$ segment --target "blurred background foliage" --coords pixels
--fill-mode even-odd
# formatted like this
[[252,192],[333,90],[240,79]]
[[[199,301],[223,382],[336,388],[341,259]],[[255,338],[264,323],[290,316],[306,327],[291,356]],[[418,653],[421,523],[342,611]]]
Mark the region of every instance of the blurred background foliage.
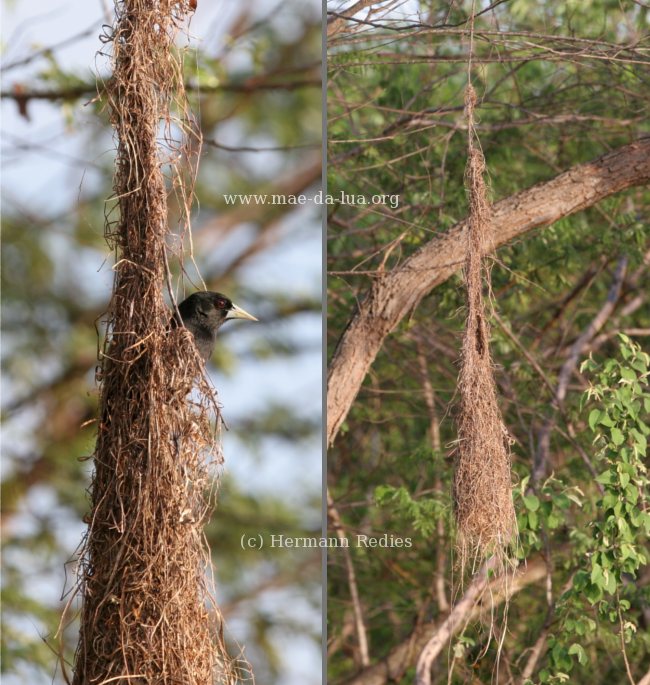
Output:
[[[621,646],[621,622],[607,613],[623,607],[625,649],[632,677],[639,681],[650,664],[650,586],[648,530],[630,525],[629,540],[642,562],[635,573],[617,571],[615,586],[606,587],[597,573],[586,582],[582,570],[598,559],[590,537],[611,511],[602,505],[603,487],[594,477],[604,469],[587,422],[590,409],[580,401],[594,375],[574,367],[561,413],[552,409],[560,372],[572,346],[603,309],[623,258],[628,264],[612,309],[579,356],[622,360],[618,333],[623,332],[647,350],[649,330],[650,198],[647,188],[633,188],[499,249],[492,258],[492,347],[502,412],[513,439],[513,463],[522,547],[531,569],[540,562],[547,567],[546,581],[534,582],[512,598],[500,669],[494,672],[495,651],[485,621],[472,620],[433,665],[432,683],[515,683],[564,682],[605,685],[630,682]],[[413,682],[417,636],[435,631],[461,594],[454,569],[451,488],[457,375],[464,316],[464,288],[459,273],[427,295],[385,341],[328,456],[328,486],[346,533],[412,538],[411,549],[350,549],[368,641],[369,666],[363,666],[345,554],[331,549],[328,560],[328,665],[331,683]],[[399,207],[338,203],[328,209],[328,346],[330,355],[363,295],[382,272],[399,268],[407,256],[466,216],[467,202],[463,181],[467,142],[462,93],[467,81],[468,21],[472,2],[371,2],[349,19],[341,18],[355,3],[330,1],[328,52],[328,192],[333,195],[399,195]],[[599,0],[588,2],[511,2],[499,3],[476,19],[474,84],[479,96],[477,127],[495,202],[650,133],[647,114],[650,104],[649,11],[646,3]],[[531,470],[550,421],[550,448],[541,479],[531,484]],[[640,375],[640,395],[626,401],[646,418],[638,432],[648,434],[647,376]],[[648,511],[647,481],[639,476],[635,512]],[[643,473],[644,441],[626,424],[625,443],[637,447]],[[568,587],[587,600],[567,608]],[[486,10],[491,3],[476,2],[477,11]],[[570,623],[578,614],[585,623]]]
[[[318,535],[321,527],[321,210],[309,202],[305,207],[226,204],[224,193],[302,193],[313,196],[321,181],[321,8],[318,2],[260,0],[248,4],[199,2],[184,49],[188,97],[204,136],[193,215],[193,264],[188,260],[180,296],[201,287],[200,274],[208,288],[225,292],[262,321],[249,328],[233,324],[223,330],[210,371],[230,430],[224,438],[226,462],[217,511],[207,531],[216,567],[219,599],[234,650],[243,645],[260,683],[320,683],[321,565],[318,550],[241,550],[241,535]],[[102,313],[110,297],[112,256],[103,239],[105,203],[111,192],[114,145],[97,83],[111,76],[99,37],[111,22],[111,3],[70,1],[55,6],[45,3],[3,3],[2,66],[2,297],[3,471],[2,480],[3,624],[2,680],[8,684],[63,682],[52,650],[63,603],[61,596],[74,571],[73,556],[85,527],[81,520],[88,508],[86,488],[91,471],[98,397],[94,381]],[[77,638],[75,623],[64,634],[66,655],[71,656]],[[179,210],[171,196],[170,225],[175,226]]]

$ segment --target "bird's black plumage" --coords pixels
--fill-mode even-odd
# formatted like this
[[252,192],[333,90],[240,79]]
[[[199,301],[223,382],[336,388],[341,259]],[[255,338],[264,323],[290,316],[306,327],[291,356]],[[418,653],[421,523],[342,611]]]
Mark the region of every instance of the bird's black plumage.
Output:
[[197,350],[204,361],[210,360],[215,344],[218,329],[229,319],[239,318],[257,321],[257,319],[236,305],[223,294],[209,291],[200,291],[192,294],[177,306],[181,316],[183,325],[192,333]]

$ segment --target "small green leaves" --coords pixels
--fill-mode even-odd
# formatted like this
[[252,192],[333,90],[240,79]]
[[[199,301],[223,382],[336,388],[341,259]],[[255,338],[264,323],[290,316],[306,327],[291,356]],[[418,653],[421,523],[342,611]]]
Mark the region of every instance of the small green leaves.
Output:
[[424,537],[431,536],[435,530],[437,520],[448,512],[448,508],[441,500],[431,497],[413,498],[406,486],[395,487],[388,485],[380,485],[375,488],[374,494],[377,505],[383,507],[390,506],[407,519],[414,529]]
[[536,489],[536,494],[528,491],[530,476],[525,476],[514,493],[516,499],[521,500],[521,504],[517,503],[519,532],[522,545],[520,557],[525,558],[530,551],[541,549],[541,537],[538,531],[557,529],[567,521],[572,505],[582,507],[584,495],[581,489],[575,486],[567,486],[560,480],[554,476],[550,477]]
[[[637,628],[629,616],[622,618],[632,605],[629,599],[630,584],[623,585],[622,576],[637,577],[641,568],[649,562],[645,550],[650,532],[650,512],[640,505],[650,488],[647,469],[644,463],[650,429],[642,418],[650,412],[650,393],[648,389],[648,370],[650,357],[625,335],[620,335],[620,357],[609,359],[600,366],[591,359],[582,366],[596,379],[583,396],[584,405],[591,404],[586,422],[593,434],[597,451],[594,457],[599,473],[595,480],[601,489],[593,502],[594,520],[586,530],[570,532],[574,544],[580,542],[584,560],[573,578],[572,587],[562,595],[557,608],[561,616],[561,632],[550,645],[550,664],[548,670],[539,674],[540,682],[559,683],[571,669],[566,660],[581,667],[589,664],[589,656],[585,647],[596,629],[596,622],[586,613],[591,605],[601,621],[599,630],[608,622],[616,632],[623,626],[623,640],[631,641]],[[576,501],[568,492],[553,499],[554,505],[561,509],[561,498]],[[529,495],[523,498],[527,510],[536,507]],[[571,641],[576,635],[582,638],[581,643]],[[578,502],[584,501],[584,494],[579,492]]]

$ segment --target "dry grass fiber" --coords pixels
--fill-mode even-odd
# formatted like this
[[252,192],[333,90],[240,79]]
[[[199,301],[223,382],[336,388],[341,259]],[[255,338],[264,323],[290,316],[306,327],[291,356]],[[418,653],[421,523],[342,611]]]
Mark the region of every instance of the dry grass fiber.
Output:
[[467,295],[467,318],[462,347],[462,362],[459,380],[458,444],[454,481],[454,498],[457,529],[457,551],[461,568],[476,569],[481,561],[494,557],[499,563],[508,559],[510,547],[518,536],[511,487],[511,463],[508,434],[499,409],[489,345],[490,333],[483,296],[483,281],[489,289],[490,276],[482,257],[489,248],[487,243],[491,225],[491,207],[484,178],[485,162],[482,151],[475,141],[474,121],[475,91],[470,83],[466,91],[465,105],[469,131],[468,158],[465,175],[469,198],[468,245],[464,271]]

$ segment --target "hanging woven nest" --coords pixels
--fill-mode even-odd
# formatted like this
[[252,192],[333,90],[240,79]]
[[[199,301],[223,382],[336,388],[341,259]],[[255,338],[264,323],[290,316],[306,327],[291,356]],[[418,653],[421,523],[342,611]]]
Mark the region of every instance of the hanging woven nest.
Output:
[[[113,56],[113,75],[108,90],[108,106],[117,140],[114,186],[117,219],[106,224],[106,237],[115,254],[113,294],[106,320],[106,336],[101,359],[100,416],[90,497],[89,528],[80,552],[78,591],[82,601],[79,642],[75,657],[73,685],[96,683],[142,683],[200,685],[217,682],[229,685],[240,681],[248,666],[231,658],[225,649],[222,621],[210,575],[211,563],[203,529],[213,507],[217,468],[222,462],[218,430],[220,424],[219,409],[187,329],[169,329],[172,312],[163,298],[168,277],[168,249],[167,184],[162,170],[175,162],[165,149],[175,149],[171,130],[172,106],[183,116],[185,106],[181,58],[174,41],[188,8],[177,0],[126,0],[116,2],[116,23],[110,37]],[[174,180],[176,193],[183,191],[180,169]]]
[[489,248],[492,212],[485,181],[485,160],[480,147],[475,143],[474,114],[476,94],[470,83],[466,91],[465,103],[469,134],[466,180],[469,198],[468,243],[464,270],[467,298],[467,318],[462,347],[461,369],[459,379],[460,406],[457,419],[458,437],[454,482],[454,498],[457,529],[457,549],[461,568],[466,568],[469,561],[474,569],[477,563],[494,556],[499,563],[510,558],[510,549],[517,537],[517,527],[512,497],[510,440],[499,409],[489,344],[490,332],[483,295],[484,284],[489,293],[490,275],[483,262],[483,256]]

